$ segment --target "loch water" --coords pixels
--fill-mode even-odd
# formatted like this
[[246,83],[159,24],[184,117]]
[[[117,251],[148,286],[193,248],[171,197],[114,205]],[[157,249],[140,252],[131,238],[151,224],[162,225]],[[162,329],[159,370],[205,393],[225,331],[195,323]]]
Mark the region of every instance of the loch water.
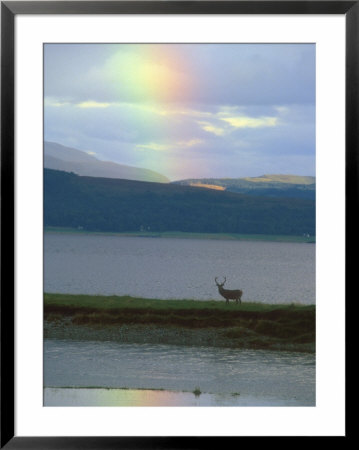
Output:
[[[174,345],[134,344],[102,341],[44,339],[44,406],[289,406],[315,406],[315,354]],[[127,237],[111,235],[44,233],[44,292],[60,293],[112,295],[128,295],[148,298],[169,299],[223,300],[218,292],[213,278],[227,276],[226,287],[243,289],[243,302],[315,304],[315,244],[269,242]],[[197,388],[202,392],[199,396],[193,395]]]
[[[53,390],[48,390],[45,405],[52,405],[54,399],[61,403],[63,395],[67,394],[67,405],[72,405],[76,397],[81,403],[77,406],[85,406],[90,402],[97,406],[106,406],[116,398],[116,391],[122,391],[122,397],[118,398],[117,406],[127,406],[125,396],[128,390],[135,390],[138,395],[134,401],[138,402],[145,390],[153,390],[186,393],[185,397],[177,396],[175,405],[190,406],[196,399],[193,393],[198,388],[201,392],[203,406],[210,404],[220,406],[315,406],[315,358],[314,354],[206,347],[195,347],[168,345],[134,344],[126,344],[115,342],[77,341],[46,339],[44,347],[44,386]],[[160,397],[153,392],[150,406],[160,406],[162,401],[168,401],[168,396]],[[95,393],[101,392],[101,388],[111,389],[112,395],[107,391],[107,400],[103,394],[93,398]],[[55,388],[68,388],[63,391]]]
[[215,285],[214,277],[226,277],[227,281],[225,287],[232,289],[241,289],[243,293],[242,300],[269,303],[292,303],[315,304],[315,244],[271,242],[161,238],[127,237],[108,235],[45,233],[44,242],[44,292],[80,294],[125,295],[149,298],[172,299],[222,300]]

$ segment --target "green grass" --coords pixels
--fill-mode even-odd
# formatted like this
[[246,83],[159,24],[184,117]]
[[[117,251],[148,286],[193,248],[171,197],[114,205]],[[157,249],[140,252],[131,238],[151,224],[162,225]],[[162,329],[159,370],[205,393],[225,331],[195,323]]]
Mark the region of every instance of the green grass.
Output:
[[315,305],[285,304],[269,304],[250,302],[245,302],[238,306],[234,301],[226,305],[225,301],[169,300],[138,298],[127,296],[100,296],[57,294],[46,293],[44,297],[44,314],[47,321],[61,320],[65,317],[69,318],[74,325],[82,325],[103,328],[122,325],[136,325],[172,327],[194,329],[214,329],[221,330],[222,336],[232,342],[254,348],[265,348],[282,343],[290,344],[297,347],[303,344],[315,344]]
[[97,232],[74,228],[56,227],[46,227],[44,231],[46,232],[83,234],[106,235],[111,235],[127,237],[161,238],[193,239],[225,240],[261,241],[284,242],[311,243],[315,243],[315,236],[305,237],[307,236],[278,235],[256,234],[216,233],[202,233],[180,232],[152,232],[148,231],[128,232],[115,233],[113,232]]
[[180,300],[167,300],[147,298],[139,298],[128,296],[83,295],[73,294],[45,293],[44,300],[45,310],[51,307],[62,307],[72,309],[111,310],[116,309],[127,310],[125,309],[150,310],[161,310],[171,312],[185,310],[200,311],[207,310],[228,312],[232,311],[241,312],[266,312],[279,310],[284,311],[311,311],[315,310],[315,305],[287,304],[268,304],[256,302],[243,302],[240,306],[233,302],[226,304],[224,300],[188,300],[184,299]]

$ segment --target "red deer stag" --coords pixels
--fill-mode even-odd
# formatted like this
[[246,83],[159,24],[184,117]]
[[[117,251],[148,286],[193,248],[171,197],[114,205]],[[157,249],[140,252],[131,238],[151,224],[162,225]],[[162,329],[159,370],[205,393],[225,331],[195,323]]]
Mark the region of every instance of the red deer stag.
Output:
[[220,295],[226,299],[226,303],[229,303],[229,300],[236,300],[237,305],[239,301],[240,304],[241,302],[241,297],[243,293],[242,290],[232,290],[224,289],[223,287],[226,281],[226,277],[224,277],[224,282],[222,283],[218,283],[217,278],[216,276],[215,281]]

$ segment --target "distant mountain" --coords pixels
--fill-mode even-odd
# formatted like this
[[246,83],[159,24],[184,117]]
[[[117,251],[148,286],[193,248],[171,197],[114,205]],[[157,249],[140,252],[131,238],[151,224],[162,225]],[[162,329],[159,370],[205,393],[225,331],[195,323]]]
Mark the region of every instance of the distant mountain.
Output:
[[313,200],[278,198],[238,194],[226,191],[180,185],[104,178],[86,177],[60,171],[44,169],[44,226],[79,228],[90,231],[99,231],[122,232],[147,230],[160,232],[169,231],[212,233],[266,234],[279,235],[315,235],[315,204]]
[[146,169],[129,166],[107,161],[102,161],[82,151],[51,142],[44,142],[44,167],[51,169],[75,173],[79,175],[95,177],[116,178],[132,180],[166,183],[170,182],[168,178],[154,171]]
[[205,187],[211,189],[220,189],[232,192],[258,196],[296,198],[315,200],[316,186],[316,181],[315,177],[309,176],[283,175],[264,175],[259,177],[233,178],[219,178],[189,179],[173,182],[176,184],[198,187]]

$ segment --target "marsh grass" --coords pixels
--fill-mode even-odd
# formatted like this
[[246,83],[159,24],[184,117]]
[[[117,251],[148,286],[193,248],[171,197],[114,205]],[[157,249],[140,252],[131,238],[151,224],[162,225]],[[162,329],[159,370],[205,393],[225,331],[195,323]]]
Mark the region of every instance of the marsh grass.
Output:
[[65,316],[75,325],[83,325],[87,326],[104,328],[125,325],[132,325],[174,327],[180,329],[211,329],[221,330],[223,337],[234,343],[239,347],[244,346],[255,348],[267,348],[277,343],[284,343],[292,345],[315,344],[315,305],[284,304],[278,305],[250,302],[245,302],[239,305],[233,302],[228,305],[223,301],[165,300],[138,298],[126,296],[99,296],[56,294],[46,293],[44,297],[44,311],[45,319],[50,322],[61,321]]
[[213,300],[189,300],[185,299],[177,300],[168,300],[145,298],[139,298],[128,296],[83,295],[71,294],[44,293],[44,302],[45,308],[68,308],[82,310],[86,309],[91,310],[112,310],[117,309],[126,310],[160,310],[181,313],[185,310],[198,311],[206,311],[211,310],[216,314],[219,312],[242,312],[246,313],[255,312],[270,312],[275,315],[275,311],[280,311],[281,316],[285,310],[289,314],[294,311],[315,311],[315,305],[287,304],[268,304],[256,302],[245,302],[238,306],[234,301],[227,304],[221,300],[217,301]]

